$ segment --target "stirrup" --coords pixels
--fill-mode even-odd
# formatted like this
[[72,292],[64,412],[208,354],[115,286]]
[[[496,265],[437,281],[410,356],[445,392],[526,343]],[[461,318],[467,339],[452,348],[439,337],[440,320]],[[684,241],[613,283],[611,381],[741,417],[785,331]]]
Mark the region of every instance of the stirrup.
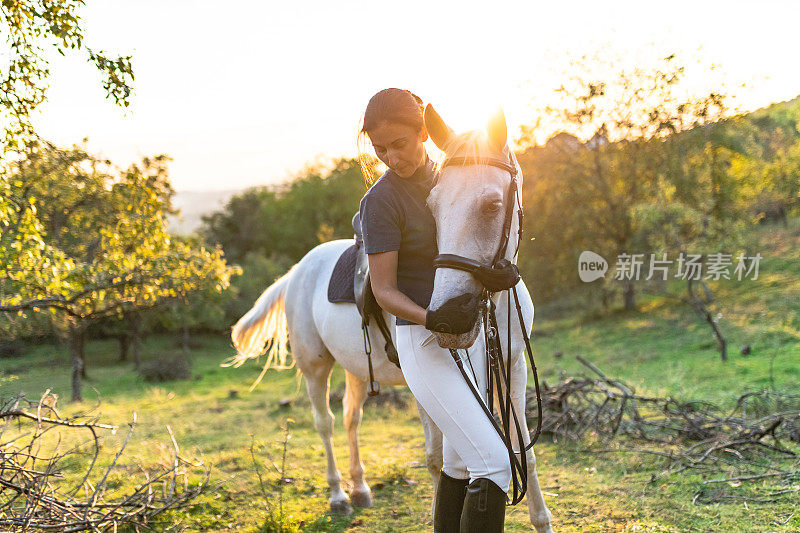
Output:
[[372,356],[371,342],[368,329],[369,321],[369,316],[365,316],[362,320],[362,330],[364,338],[365,353],[366,353],[368,359],[369,379],[369,385],[368,396],[372,397],[377,396],[380,392],[380,385],[374,378]]

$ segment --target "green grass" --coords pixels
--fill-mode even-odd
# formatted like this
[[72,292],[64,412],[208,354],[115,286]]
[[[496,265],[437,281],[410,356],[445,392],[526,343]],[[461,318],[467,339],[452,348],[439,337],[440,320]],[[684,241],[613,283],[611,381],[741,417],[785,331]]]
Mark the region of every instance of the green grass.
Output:
[[[263,531],[267,512],[249,452],[254,441],[261,461],[280,460],[284,423],[291,418],[284,492],[285,520],[303,531],[430,531],[431,484],[424,463],[424,438],[414,407],[367,405],[361,431],[361,450],[376,505],[370,509],[359,509],[348,518],[328,514],[324,456],[303,385],[293,371],[269,372],[254,393],[246,391],[259,372],[257,362],[239,369],[219,368],[219,362],[232,354],[228,338],[209,336],[199,338],[202,346],[191,352],[194,380],[153,385],[142,382],[127,364],[118,363],[116,343],[96,340],[87,345],[88,376],[82,405],[69,404],[69,360],[66,350],[38,345],[21,359],[0,360],[0,393],[4,396],[23,391],[32,399],[48,388],[59,394],[65,415],[88,409],[100,398],[100,420],[124,426],[136,411],[139,422],[113,483],[117,490],[129,489],[136,480],[135,463],[153,466],[171,460],[166,425],[171,425],[184,456],[200,458],[212,468],[211,483],[218,488],[200,497],[191,508],[167,514],[156,529],[199,531]],[[754,230],[747,252],[759,251],[765,256],[758,281],[722,282],[714,286],[724,316],[720,324],[730,343],[729,362],[721,363],[710,330],[689,309],[657,297],[642,297],[640,310],[591,319],[578,315],[549,316],[547,305],[537,308],[535,351],[540,375],[552,385],[562,373],[589,373],[573,356],[585,356],[611,377],[623,379],[645,394],[708,400],[727,405],[744,391],[769,387],[785,390],[797,388],[800,365],[800,237],[796,222],[787,230],[771,227]],[[739,501],[713,504],[692,503],[693,494],[704,486],[701,477],[687,473],[651,480],[662,466],[656,459],[625,454],[600,454],[583,451],[571,444],[537,443],[539,476],[557,531],[800,531],[800,484],[773,503]],[[347,448],[340,403],[334,401],[336,458],[343,477],[347,478]],[[147,358],[177,350],[174,338],[162,336],[147,339],[143,350]],[[508,508],[506,531],[531,531],[525,506]],[[278,475],[270,465],[262,467],[272,508],[277,509]],[[104,434],[104,464],[113,457],[125,434]],[[337,366],[332,377],[332,391],[342,387],[344,372]],[[718,487],[735,494],[747,494],[748,487]],[[752,354],[740,356],[739,345],[752,345]],[[278,405],[282,397],[294,400],[288,408]]]
[[[716,340],[707,324],[688,306],[662,297],[639,295],[639,310],[629,313],[618,311],[598,319],[587,318],[580,310],[565,317],[549,319],[547,306],[538,307],[534,330],[538,333],[535,345],[541,375],[549,381],[556,381],[561,372],[589,372],[573,356],[580,355],[595,363],[610,376],[620,378],[649,393],[724,402],[734,400],[745,389],[774,387],[782,389],[797,387],[800,371],[800,228],[797,220],[790,228],[769,227],[753,231],[748,237],[748,255],[758,251],[763,255],[758,280],[710,282],[722,316],[719,325],[728,342],[728,363],[721,364]],[[746,357],[739,354],[742,345],[751,345],[752,353]],[[553,357],[555,351],[564,354],[559,360]]]

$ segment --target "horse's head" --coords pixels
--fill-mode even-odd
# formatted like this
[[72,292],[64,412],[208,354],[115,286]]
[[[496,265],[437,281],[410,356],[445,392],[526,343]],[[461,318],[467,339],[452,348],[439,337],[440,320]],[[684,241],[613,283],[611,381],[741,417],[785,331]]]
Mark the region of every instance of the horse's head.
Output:
[[[429,103],[425,110],[424,119],[427,130],[432,140],[445,154],[445,161],[459,159],[463,164],[440,167],[437,185],[432,189],[427,201],[436,222],[439,254],[452,254],[471,259],[486,266],[491,265],[500,248],[508,203],[516,200],[508,195],[511,176],[508,170],[489,164],[470,164],[487,160],[508,162],[516,168],[519,188],[522,182],[515,159],[511,158],[506,144],[507,130],[505,118],[501,110],[490,120],[486,134],[478,131],[455,135]],[[473,275],[466,271],[450,268],[437,268],[435,276],[434,288],[429,308],[435,310],[451,299],[467,293],[480,296],[483,286]],[[480,319],[473,326],[470,332],[458,335],[435,333],[438,344],[444,348],[465,348],[473,345],[480,329]],[[502,256],[512,261],[515,252],[518,221],[514,215],[510,231],[511,240]]]

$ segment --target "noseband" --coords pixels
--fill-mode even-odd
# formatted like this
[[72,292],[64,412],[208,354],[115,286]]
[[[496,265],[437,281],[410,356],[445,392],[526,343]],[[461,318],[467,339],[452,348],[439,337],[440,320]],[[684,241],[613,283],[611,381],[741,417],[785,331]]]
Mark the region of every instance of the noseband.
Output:
[[[443,169],[449,166],[460,166],[483,165],[492,166],[508,172],[511,177],[507,193],[505,211],[500,244],[491,263],[487,265],[472,259],[454,254],[438,254],[433,262],[434,268],[449,268],[465,271],[474,275],[482,284],[489,293],[506,290],[516,285],[520,278],[517,266],[505,258],[510,236],[515,204],[520,205],[517,211],[519,224],[518,238],[521,238],[523,213],[518,197],[517,169],[512,151],[508,150],[509,159],[505,161],[490,157],[481,158],[477,157],[452,157],[445,160],[439,168]],[[517,245],[517,252],[519,245],[519,239]]]

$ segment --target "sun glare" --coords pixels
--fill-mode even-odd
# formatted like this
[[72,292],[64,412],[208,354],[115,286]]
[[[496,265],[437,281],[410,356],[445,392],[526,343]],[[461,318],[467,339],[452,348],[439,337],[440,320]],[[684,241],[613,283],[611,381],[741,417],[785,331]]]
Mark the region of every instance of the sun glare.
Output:
[[489,98],[478,100],[471,98],[465,98],[463,94],[458,97],[451,97],[448,101],[436,106],[437,110],[454,131],[461,132],[472,130],[485,130],[488,121],[501,105],[498,100]]

